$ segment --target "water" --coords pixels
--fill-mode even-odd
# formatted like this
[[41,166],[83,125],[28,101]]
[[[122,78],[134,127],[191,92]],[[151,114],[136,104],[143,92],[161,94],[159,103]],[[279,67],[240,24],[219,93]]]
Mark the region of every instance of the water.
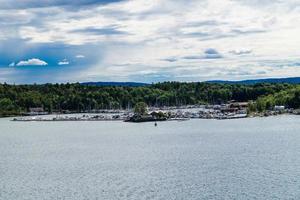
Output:
[[216,120],[193,120],[181,122],[160,122],[156,128],[153,123],[136,124],[117,122],[11,122],[6,119],[0,119],[0,199],[7,200],[30,199],[97,199],[101,200],[130,199],[142,200],[146,199],[177,200],[186,199],[190,200],[199,199],[300,199],[300,116],[278,116],[280,117],[258,118],[220,121]]

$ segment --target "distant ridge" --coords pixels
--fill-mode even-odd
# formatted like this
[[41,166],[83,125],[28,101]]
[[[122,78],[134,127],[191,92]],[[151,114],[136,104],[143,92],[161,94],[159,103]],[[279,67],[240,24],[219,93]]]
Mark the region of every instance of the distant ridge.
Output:
[[133,82],[85,82],[80,84],[83,84],[81,85],[97,86],[119,86],[136,87],[150,85],[150,84],[145,83]]
[[[222,80],[214,80],[204,81],[207,83],[214,83],[233,84],[244,84],[248,85],[262,83],[283,83],[296,84],[300,84],[300,77],[291,77],[287,78],[275,78],[257,79],[253,79],[236,81]],[[83,82],[82,85],[99,86],[114,86],[133,87],[145,86],[152,85],[148,83],[134,82]]]
[[217,80],[205,81],[208,83],[216,83],[233,84],[249,84],[266,83],[284,83],[295,84],[299,84],[300,82],[300,77],[291,77],[289,78],[275,78],[259,79],[247,80],[235,81]]

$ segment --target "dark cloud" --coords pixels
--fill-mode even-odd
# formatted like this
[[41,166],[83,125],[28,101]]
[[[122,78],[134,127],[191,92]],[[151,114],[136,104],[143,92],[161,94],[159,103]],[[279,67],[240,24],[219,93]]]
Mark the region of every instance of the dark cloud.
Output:
[[193,60],[210,59],[220,59],[224,57],[215,49],[213,48],[207,48],[209,49],[205,49],[203,55],[192,55],[181,57],[184,59],[189,60]]
[[90,27],[90,28],[81,29],[72,31],[72,33],[82,33],[98,35],[122,35],[126,34],[124,35],[130,34],[124,31],[121,31],[116,28],[113,27],[99,28]]
[[202,38],[211,38],[212,36],[210,33],[206,32],[197,31],[195,32],[185,33],[182,35],[189,37],[195,37],[199,38],[197,37]]
[[209,48],[205,50],[204,53],[205,54],[204,58],[207,59],[216,59],[223,58],[223,57],[217,50],[212,48]]
[[204,53],[210,55],[219,54],[218,51],[212,48],[209,48],[205,50]]
[[235,35],[246,35],[251,34],[264,33],[268,31],[266,30],[260,29],[248,30],[236,29],[232,29],[231,32],[232,33]]
[[253,73],[245,71],[228,71],[230,72],[226,72],[225,75],[230,76],[246,76],[253,75]]
[[190,22],[185,25],[187,27],[195,27],[210,26],[216,26],[221,24],[225,24],[223,23],[221,23],[215,20],[202,20],[204,21]]
[[203,58],[203,56],[196,56],[193,55],[189,56],[184,56],[183,59],[192,60],[204,59]]
[[168,58],[160,59],[163,61],[172,62],[176,62],[178,59],[174,57],[170,57]]
[[265,71],[258,71],[257,74],[262,75],[267,74],[267,72]]

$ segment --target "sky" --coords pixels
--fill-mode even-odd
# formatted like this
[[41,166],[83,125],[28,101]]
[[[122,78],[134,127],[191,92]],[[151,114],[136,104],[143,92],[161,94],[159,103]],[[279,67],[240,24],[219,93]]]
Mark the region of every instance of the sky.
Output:
[[300,2],[296,0],[42,0],[0,0],[0,82],[20,84],[25,83],[54,83],[100,81],[132,81],[139,82],[186,81],[226,80],[238,80],[277,77],[291,77],[300,76]]

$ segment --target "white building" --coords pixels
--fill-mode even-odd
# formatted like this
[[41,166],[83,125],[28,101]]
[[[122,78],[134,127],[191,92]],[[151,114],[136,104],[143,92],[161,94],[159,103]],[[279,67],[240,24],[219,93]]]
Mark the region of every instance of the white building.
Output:
[[285,109],[285,106],[277,106],[277,104],[274,108],[275,111],[281,111]]

